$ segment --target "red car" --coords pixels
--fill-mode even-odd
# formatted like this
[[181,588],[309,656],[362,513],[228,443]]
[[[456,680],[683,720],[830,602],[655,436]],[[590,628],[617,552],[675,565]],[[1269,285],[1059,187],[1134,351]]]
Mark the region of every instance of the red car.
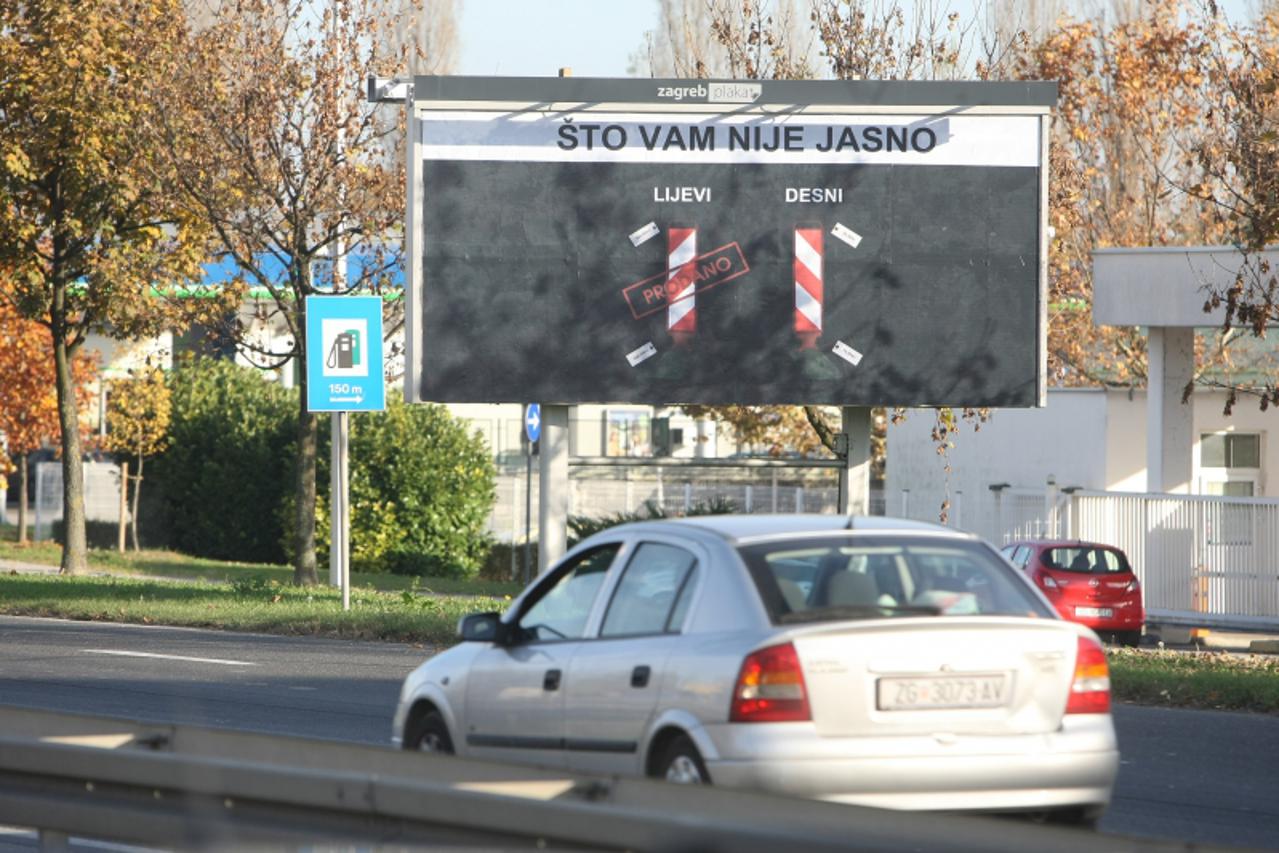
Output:
[[1063,618],[1088,626],[1100,635],[1127,646],[1138,646],[1144,625],[1144,609],[1140,585],[1124,552],[1112,546],[1075,540],[1024,540],[1010,543],[1001,549],[1004,556],[1025,573],[1046,596]]

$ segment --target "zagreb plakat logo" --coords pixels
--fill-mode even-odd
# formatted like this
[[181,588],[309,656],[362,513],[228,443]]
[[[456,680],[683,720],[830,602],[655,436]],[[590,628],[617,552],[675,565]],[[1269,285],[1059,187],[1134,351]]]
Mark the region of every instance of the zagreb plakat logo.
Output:
[[364,377],[368,375],[367,340],[367,321],[363,319],[348,319],[322,319],[321,324],[321,333],[324,356],[322,370],[324,376]]

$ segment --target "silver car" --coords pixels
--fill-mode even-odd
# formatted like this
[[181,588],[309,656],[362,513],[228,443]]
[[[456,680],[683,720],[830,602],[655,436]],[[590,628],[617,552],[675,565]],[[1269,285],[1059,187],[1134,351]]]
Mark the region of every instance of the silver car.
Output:
[[1061,620],[1039,592],[982,540],[933,525],[878,518],[795,516],[714,516],[621,525],[588,538],[524,591],[505,614],[473,614],[460,621],[462,643],[422,663],[403,683],[392,738],[404,747],[591,772],[647,775],[680,782],[749,787],[826,800],[903,809],[1025,811],[1078,823],[1093,823],[1109,803],[1118,765],[1106,660],[1100,640],[1087,628]]

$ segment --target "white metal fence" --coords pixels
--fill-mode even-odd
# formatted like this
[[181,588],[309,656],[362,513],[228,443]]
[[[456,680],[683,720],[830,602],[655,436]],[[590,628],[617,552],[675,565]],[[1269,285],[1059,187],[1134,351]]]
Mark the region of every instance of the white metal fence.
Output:
[[[702,505],[729,502],[736,513],[808,512],[831,513],[838,511],[839,471],[832,463],[798,460],[777,464],[757,460],[684,462],[669,459],[661,463],[577,458],[570,462],[569,515],[597,518],[626,513],[642,513],[651,505],[670,515],[686,514]],[[538,468],[534,460],[530,494],[525,493],[529,484],[524,468],[508,467],[498,474],[496,503],[489,522],[489,533],[501,541],[523,542],[527,523],[535,539],[538,509]],[[872,494],[872,510],[883,513],[882,496]],[[526,515],[526,502],[532,511]]]
[[[1279,500],[1192,495],[1142,494],[1074,490],[1066,493],[1051,486],[1036,489],[999,487],[978,495],[951,494],[948,525],[973,532],[996,544],[1027,538],[1076,538],[1114,545],[1126,551],[1142,584],[1147,612],[1158,621],[1214,627],[1279,628]],[[906,517],[937,522],[944,495],[899,492],[889,500],[889,510]]]
[[[86,520],[118,522],[120,510],[120,470],[117,464],[104,462],[83,462]],[[62,463],[58,461],[38,463],[35,467],[36,487],[34,505],[33,538],[38,540],[53,538],[53,524],[63,518],[63,486]]]

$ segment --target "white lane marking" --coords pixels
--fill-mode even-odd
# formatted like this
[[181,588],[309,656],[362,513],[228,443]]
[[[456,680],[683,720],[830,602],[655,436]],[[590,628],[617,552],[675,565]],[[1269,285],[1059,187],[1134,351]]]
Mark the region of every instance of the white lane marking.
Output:
[[230,666],[255,666],[259,664],[253,662],[163,654],[117,650],[93,649],[81,649],[83,653],[170,660],[214,664]]
[[102,734],[100,735],[82,735],[48,736],[39,739],[44,742],[109,749],[116,749],[134,741],[134,734]]
[[461,790],[495,795],[548,801],[562,795],[573,788],[575,783],[571,780],[528,780],[526,781],[504,781],[455,783],[454,787]]

